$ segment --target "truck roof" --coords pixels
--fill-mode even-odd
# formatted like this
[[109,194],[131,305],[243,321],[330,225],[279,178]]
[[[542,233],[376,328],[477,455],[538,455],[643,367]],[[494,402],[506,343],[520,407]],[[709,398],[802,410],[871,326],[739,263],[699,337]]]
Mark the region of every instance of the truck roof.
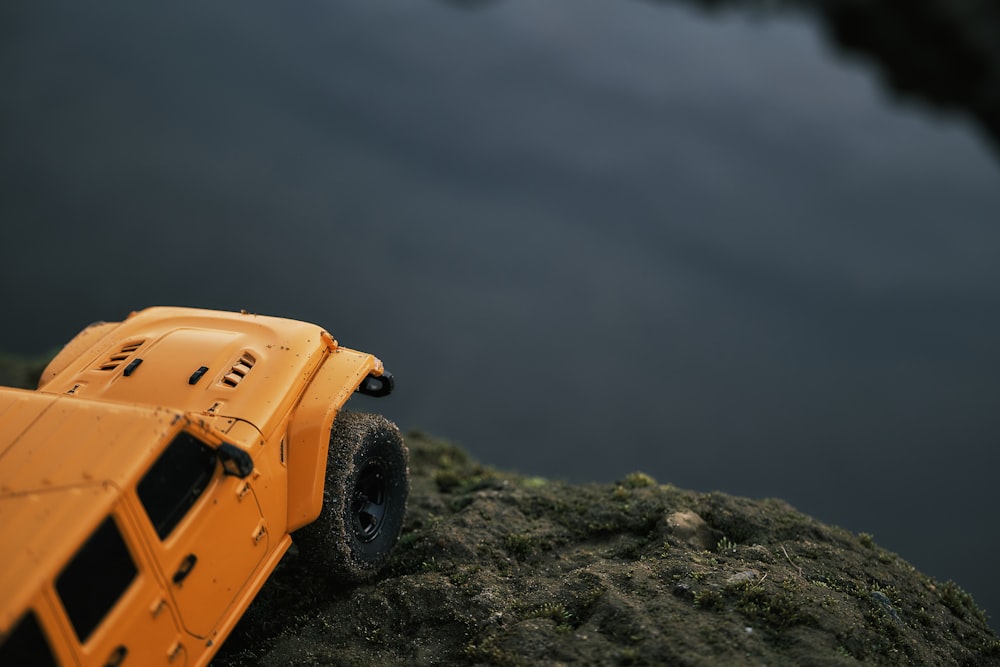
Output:
[[124,487],[151,463],[170,436],[188,422],[180,411],[144,406],[118,404],[0,387],[0,416],[6,436],[0,451],[0,544],[4,544],[4,567],[0,573],[0,632],[8,631],[20,612],[46,579],[59,571],[75,549],[106,515]]
[[267,435],[297,397],[328,350],[337,350],[337,343],[321,328],[312,324],[273,317],[173,307],[155,307],[134,313],[78,356],[41,387],[44,391],[110,399],[126,402],[168,406],[179,410],[233,416],[249,421]]

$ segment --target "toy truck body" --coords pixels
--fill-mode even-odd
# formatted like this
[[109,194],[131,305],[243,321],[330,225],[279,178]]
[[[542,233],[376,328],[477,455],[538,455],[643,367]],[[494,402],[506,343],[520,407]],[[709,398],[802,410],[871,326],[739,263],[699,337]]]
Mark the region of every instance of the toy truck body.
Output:
[[[44,371],[37,391],[0,388],[0,616],[0,665],[201,666],[209,661],[291,544],[291,533],[317,519],[324,510],[331,432],[345,402],[357,391],[379,396],[392,390],[391,378],[375,356],[342,347],[319,326],[278,318],[180,308],[151,308],[132,315],[123,322],[91,325],[66,346]],[[332,518],[347,526],[347,555],[359,559],[361,573],[379,567],[398,536],[405,504],[405,450],[394,426],[384,422],[380,436],[391,441],[378,452],[347,450],[329,456],[347,456],[345,489]]]

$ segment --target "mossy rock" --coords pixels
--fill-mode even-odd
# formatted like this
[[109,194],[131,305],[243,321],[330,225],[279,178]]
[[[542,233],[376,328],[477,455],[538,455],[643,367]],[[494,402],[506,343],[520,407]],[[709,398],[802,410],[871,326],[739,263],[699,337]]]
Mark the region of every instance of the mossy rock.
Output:
[[[859,664],[1000,665],[1000,642],[971,598],[954,584],[934,581],[874,541],[816,521],[779,500],[755,500],[680,490],[637,472],[613,484],[576,485],[504,473],[482,465],[446,441],[413,431],[406,437],[412,457],[410,506],[403,537],[382,576],[371,583],[342,587],[309,568],[291,551],[215,660],[215,665],[514,665],[557,664],[686,665],[761,664],[850,665]],[[684,516],[689,530],[670,518]]]
[[[410,451],[411,498],[402,537],[384,572],[372,581],[344,586],[292,548],[214,660],[213,665],[531,665],[535,664],[706,665],[731,664],[770,665],[1000,665],[1000,641],[971,597],[953,582],[938,582],[922,574],[897,555],[880,548],[870,534],[857,535],[818,522],[777,499],[754,500],[718,493],[700,494],[657,483],[648,475],[634,472],[616,483],[578,485],[505,473],[483,465],[449,442],[413,431],[406,438]],[[12,386],[33,387],[47,360],[0,357],[0,382]]]

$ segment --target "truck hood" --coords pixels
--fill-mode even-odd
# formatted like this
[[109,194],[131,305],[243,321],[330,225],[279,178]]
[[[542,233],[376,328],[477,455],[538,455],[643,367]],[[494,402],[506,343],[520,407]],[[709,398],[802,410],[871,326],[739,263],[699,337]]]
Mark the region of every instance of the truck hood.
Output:
[[43,391],[168,407],[179,411],[237,416],[255,425],[264,435],[289,410],[328,351],[337,345],[325,331],[311,324],[270,317],[179,308],[150,308],[130,317],[43,386]]

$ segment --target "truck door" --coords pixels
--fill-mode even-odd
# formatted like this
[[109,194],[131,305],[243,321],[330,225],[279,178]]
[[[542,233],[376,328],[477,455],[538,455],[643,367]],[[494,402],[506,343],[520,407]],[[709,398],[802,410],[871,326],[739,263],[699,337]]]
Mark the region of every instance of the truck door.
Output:
[[181,431],[137,483],[136,492],[144,513],[144,529],[150,533],[150,541],[186,630],[196,637],[207,639],[267,552],[268,538],[256,497],[248,480],[224,474],[215,450],[187,431]]
[[105,518],[55,579],[54,589],[61,608],[70,622],[78,652],[84,665],[147,666],[181,667],[187,663],[187,655],[168,602],[165,598],[156,574],[122,526],[128,525],[120,515],[114,514]]

